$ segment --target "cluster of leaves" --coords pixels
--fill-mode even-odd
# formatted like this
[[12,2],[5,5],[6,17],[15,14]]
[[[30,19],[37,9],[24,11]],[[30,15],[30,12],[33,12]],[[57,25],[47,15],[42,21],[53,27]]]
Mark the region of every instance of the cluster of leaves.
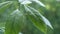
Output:
[[[41,7],[45,8],[45,5],[41,2],[38,0],[17,0],[19,1],[15,0],[17,1],[9,1],[1,2],[0,5],[0,17],[1,15],[0,20],[1,24],[2,22],[6,25],[5,26],[1,26],[5,28],[5,32],[3,33],[8,34],[19,34],[20,31],[21,33],[23,29],[27,26],[29,26],[26,24],[31,23],[34,25],[34,26],[45,34],[47,33],[47,25],[53,29],[53,28],[50,23],[48,19],[43,16],[40,11],[40,9],[43,9],[39,7],[43,6]],[[36,7],[37,5],[38,7],[39,8]]]

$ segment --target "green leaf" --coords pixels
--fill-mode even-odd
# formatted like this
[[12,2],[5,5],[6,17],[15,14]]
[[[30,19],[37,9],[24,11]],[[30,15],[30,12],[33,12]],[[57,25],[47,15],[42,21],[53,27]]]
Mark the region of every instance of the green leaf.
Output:
[[41,1],[37,0],[31,0],[43,7],[45,7],[45,6]]
[[0,3],[0,14],[4,12],[12,3],[11,1],[5,1],[7,2]]
[[[6,21],[5,30],[5,34],[17,34],[21,31],[22,27],[22,23],[23,19],[22,21],[23,15],[22,16],[19,10],[16,10],[11,13],[11,16],[7,17],[10,18]],[[19,14],[18,15],[18,13],[19,13]]]
[[29,6],[29,8],[33,10],[36,14],[37,15],[42,18],[42,22],[43,20],[45,24],[49,26],[49,27],[53,29],[52,25],[51,25],[49,20],[42,15],[39,11]]
[[38,15],[37,15],[30,9],[26,6],[25,7],[27,14],[27,18],[28,16],[29,20],[31,20],[35,27],[36,27],[40,30],[46,34],[47,30],[46,26],[41,19],[41,18],[37,12]]

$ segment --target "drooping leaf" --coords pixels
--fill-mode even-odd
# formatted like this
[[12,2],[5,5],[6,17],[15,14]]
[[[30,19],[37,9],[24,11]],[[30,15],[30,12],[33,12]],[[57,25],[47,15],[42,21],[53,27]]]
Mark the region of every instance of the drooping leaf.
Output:
[[38,15],[43,19],[41,20],[45,22],[44,23],[53,29],[52,25],[51,25],[49,20],[42,15],[39,11],[29,6],[29,8],[33,10],[34,12],[35,10],[36,15]]
[[26,11],[27,13],[27,17],[31,20],[34,25],[35,26],[40,30],[46,34],[46,26],[40,18],[41,17],[37,16],[34,12],[33,14],[33,11],[29,9],[29,8],[25,6]]

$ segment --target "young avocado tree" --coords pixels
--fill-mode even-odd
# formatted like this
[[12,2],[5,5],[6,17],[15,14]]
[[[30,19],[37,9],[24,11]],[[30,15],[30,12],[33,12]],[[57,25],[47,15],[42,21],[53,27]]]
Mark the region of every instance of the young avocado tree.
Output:
[[[5,1],[0,3],[0,17],[1,15],[0,19],[0,23],[4,22],[3,23],[3,26],[1,28],[3,27],[4,31],[4,34],[24,34],[22,33],[21,33],[23,29],[27,26],[29,26],[26,24],[31,23],[37,28],[37,29],[41,31],[45,34],[47,34],[47,26],[49,26],[52,30],[53,28],[48,19],[42,15],[40,9],[43,9],[40,7],[46,8],[44,4],[39,0],[11,0],[9,1]],[[5,26],[4,27],[4,25],[5,25]]]

